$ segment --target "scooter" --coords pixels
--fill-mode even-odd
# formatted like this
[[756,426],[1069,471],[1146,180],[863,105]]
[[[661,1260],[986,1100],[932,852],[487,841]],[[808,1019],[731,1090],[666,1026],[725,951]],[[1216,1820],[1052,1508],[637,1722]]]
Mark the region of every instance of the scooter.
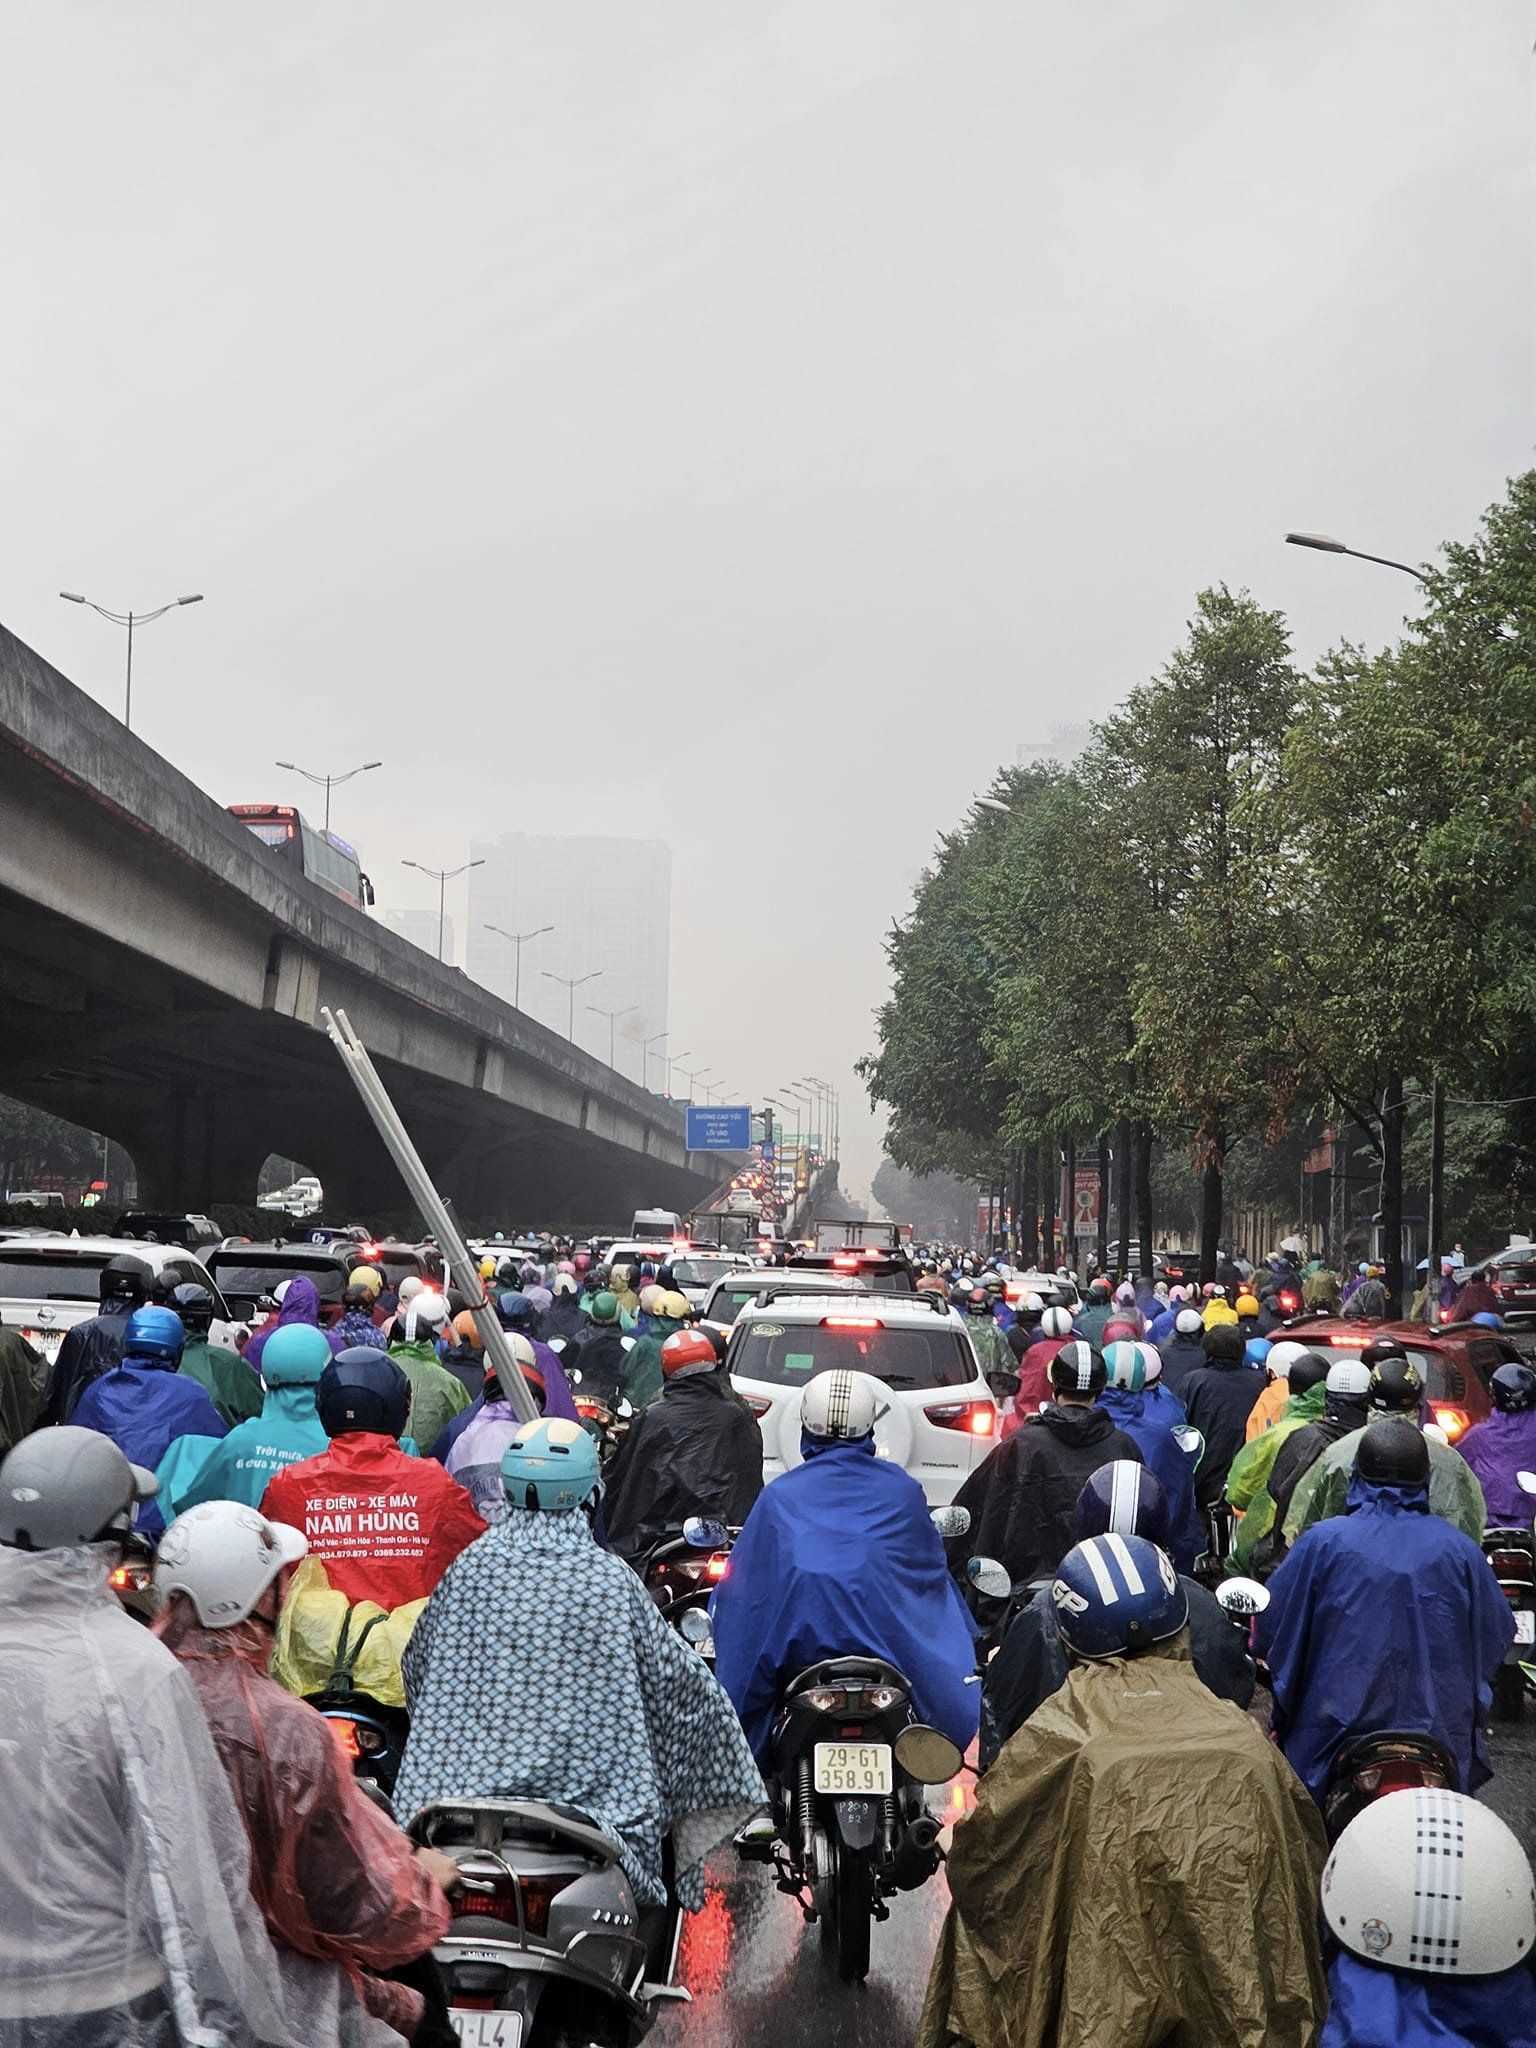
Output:
[[158,1611],[158,1603],[153,1587],[154,1547],[135,1532],[123,1538],[120,1560],[109,1575],[108,1585],[125,1611],[136,1620],[147,1626],[153,1622]]
[[1269,1605],[1271,1597],[1268,1588],[1254,1578],[1233,1577],[1223,1580],[1216,1590],[1215,1598],[1238,1633],[1257,1679],[1267,1687],[1271,1684],[1268,1669],[1255,1653],[1254,1635],[1257,1618]]
[[1403,1789],[1459,1789],[1456,1765],[1446,1750],[1432,1738],[1422,1733],[1380,1732],[1358,1738],[1341,1749],[1336,1755],[1322,1803],[1325,1829],[1330,1842],[1335,1841],[1354,1817],[1376,1799]]
[[449,1855],[459,1868],[461,1889],[452,1898],[454,1919],[433,1953],[446,1983],[451,2020],[462,2040],[476,2048],[634,2048],[666,2002],[689,2002],[689,1992],[673,1983],[681,1916],[676,1907],[641,1911],[619,1862],[619,1843],[587,1815],[570,1806],[530,1800],[480,1799],[429,1804],[408,1825],[412,1841]]
[[332,1669],[322,1690],[306,1697],[329,1724],[355,1776],[378,1787],[386,1795],[392,1794],[409,1731],[409,1715],[404,1707],[389,1706],[353,1685],[356,1662],[370,1633],[383,1617],[375,1616],[363,1626],[352,1641],[350,1610],[339,1633]]
[[[1530,1681],[1526,1668],[1536,1643],[1536,1532],[1529,1528],[1512,1526],[1486,1529],[1482,1542],[1483,1551],[1514,1613],[1516,1633],[1493,1683],[1493,1713],[1499,1719],[1519,1720]],[[1525,1493],[1536,1495],[1536,1475],[1520,1472],[1516,1479]]]
[[662,1539],[641,1564],[641,1579],[665,1621],[713,1667],[715,1644],[707,1607],[714,1591],[727,1574],[730,1550],[741,1530],[712,1519],[689,1516],[679,1537]]

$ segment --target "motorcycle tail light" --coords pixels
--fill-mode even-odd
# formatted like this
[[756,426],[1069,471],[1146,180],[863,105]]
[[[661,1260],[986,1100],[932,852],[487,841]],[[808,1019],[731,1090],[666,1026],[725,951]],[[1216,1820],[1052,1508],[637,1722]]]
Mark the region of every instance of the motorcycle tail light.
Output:
[[1489,1554],[1489,1561],[1496,1576],[1530,1583],[1536,1574],[1536,1567],[1529,1552],[1517,1550],[1497,1550]]
[[519,1924],[518,1891],[522,1894],[522,1923],[528,1933],[541,1936],[547,1934],[550,1906],[553,1898],[575,1881],[571,1875],[516,1878],[502,1875],[492,1879],[490,1891],[465,1891],[455,1896],[453,1903],[455,1913],[461,1917],[487,1918],[515,1928]]
[[809,1690],[804,1696],[807,1703],[812,1709],[820,1713],[832,1713],[844,1704],[843,1695],[838,1689],[827,1687],[820,1687]]
[[1432,1408],[1433,1417],[1450,1442],[1454,1443],[1469,1428],[1470,1418],[1466,1411],[1458,1407],[1437,1405]]
[[729,1565],[728,1553],[718,1552],[711,1555],[706,1562],[704,1568],[704,1576],[712,1582],[718,1583],[726,1577]]
[[1400,1790],[1444,1788],[1447,1782],[1444,1773],[1432,1760],[1394,1759],[1355,1773],[1355,1783],[1359,1789],[1373,1797],[1380,1797]]
[[332,1735],[349,1766],[361,1757],[362,1752],[357,1725],[347,1718],[330,1716],[327,1720]]
[[868,1689],[865,1694],[865,1704],[868,1710],[875,1713],[883,1713],[899,1702],[903,1695],[898,1688],[888,1685],[878,1685]]

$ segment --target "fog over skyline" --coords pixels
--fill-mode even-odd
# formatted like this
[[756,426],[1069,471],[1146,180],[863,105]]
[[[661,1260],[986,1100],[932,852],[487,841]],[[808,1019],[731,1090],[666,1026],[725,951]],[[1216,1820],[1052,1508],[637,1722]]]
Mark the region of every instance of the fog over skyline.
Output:
[[756,1100],[809,1071],[842,1087],[847,1185],[861,1193],[880,1156],[854,1068],[887,985],[882,940],[941,833],[1017,752],[1102,715],[1168,657],[1202,586],[1223,580],[1288,613],[1303,661],[1341,638],[1385,642],[1415,598],[1407,578],[1282,545],[1293,526],[1413,562],[1465,534],[1532,453],[1531,0],[1298,0],[1275,10],[1184,0],[1073,10],[866,0],[472,5],[273,5],[257,13],[61,3],[12,11],[0,73],[5,423],[0,618],[87,691],[121,712],[122,635],[57,591],[125,609],[205,593],[135,638],[135,730],[222,802],[277,797],[319,816],[318,793],[271,764],[386,765],[334,794],[333,825],[357,846],[385,904],[436,910],[436,886],[400,864],[456,865],[475,839],[517,831],[663,839],[673,848],[672,1041]]

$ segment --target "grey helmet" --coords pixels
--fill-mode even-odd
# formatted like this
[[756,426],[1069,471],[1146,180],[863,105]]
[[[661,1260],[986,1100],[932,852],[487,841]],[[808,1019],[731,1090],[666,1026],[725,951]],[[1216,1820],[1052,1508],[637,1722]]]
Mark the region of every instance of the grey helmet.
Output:
[[98,1431],[67,1425],[38,1431],[14,1447],[0,1464],[0,1544],[29,1551],[44,1551],[115,1539],[129,1532],[137,1503],[155,1496],[159,1485],[153,1472],[129,1462],[117,1445]]

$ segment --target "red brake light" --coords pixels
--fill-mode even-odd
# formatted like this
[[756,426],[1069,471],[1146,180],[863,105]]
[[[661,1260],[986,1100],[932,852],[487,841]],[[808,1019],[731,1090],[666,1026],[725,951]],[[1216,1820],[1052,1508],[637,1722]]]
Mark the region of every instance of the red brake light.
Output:
[[990,1435],[995,1430],[997,1411],[991,1402],[968,1401],[936,1405],[925,1408],[924,1412],[929,1421],[942,1428],[957,1430],[981,1436]]
[[834,1255],[832,1262],[834,1269],[851,1271],[857,1269],[859,1262],[857,1255],[846,1254]]
[[354,1722],[344,1717],[327,1717],[330,1731],[348,1765],[359,1759],[362,1753],[357,1727]]
[[550,1906],[553,1898],[575,1881],[574,1876],[498,1877],[491,1880],[490,1892],[466,1891],[455,1895],[453,1909],[457,1915],[465,1917],[488,1917],[514,1927],[518,1925],[517,1895],[520,1888],[522,1897],[523,1923],[529,1933],[541,1936],[547,1934]]
[[1433,1419],[1453,1444],[1470,1426],[1470,1415],[1459,1406],[1432,1406]]
[[749,1395],[745,1397],[756,1419],[760,1421],[770,1412],[773,1404],[770,1398]]
[[1355,1782],[1361,1789],[1379,1797],[1399,1790],[1444,1787],[1445,1775],[1434,1763],[1401,1759],[1366,1768],[1355,1775]]
[[832,1329],[871,1331],[884,1328],[883,1320],[874,1317],[840,1316],[827,1316],[822,1319],[822,1327]]
[[719,1582],[726,1577],[729,1565],[729,1557],[727,1553],[717,1552],[708,1559],[705,1570],[705,1575],[710,1581]]

